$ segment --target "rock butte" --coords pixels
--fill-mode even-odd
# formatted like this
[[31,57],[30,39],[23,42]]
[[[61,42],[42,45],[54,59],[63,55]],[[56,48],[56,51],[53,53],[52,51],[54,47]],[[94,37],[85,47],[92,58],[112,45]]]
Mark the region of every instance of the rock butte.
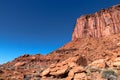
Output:
[[107,36],[113,34],[120,33],[120,5],[116,5],[114,6],[113,6],[107,9],[102,9],[101,11],[97,12],[94,14],[87,15],[81,16],[81,17],[77,19],[76,23],[75,28],[72,35],[72,40],[78,39],[79,38],[83,38],[88,36],[98,38],[103,36]]
[[[62,47],[57,50],[50,53],[51,54],[44,55],[44,56],[39,54],[33,55],[24,55],[19,57],[12,61],[2,65],[0,65],[0,80],[116,80],[120,80],[120,5],[116,5],[106,9],[104,9],[99,12],[97,12],[94,14],[82,16],[78,18],[72,36],[72,41],[66,44]],[[109,76],[109,79],[106,79],[102,77],[104,71],[108,71],[107,72],[111,71],[111,70],[118,74],[118,78],[116,75]]]

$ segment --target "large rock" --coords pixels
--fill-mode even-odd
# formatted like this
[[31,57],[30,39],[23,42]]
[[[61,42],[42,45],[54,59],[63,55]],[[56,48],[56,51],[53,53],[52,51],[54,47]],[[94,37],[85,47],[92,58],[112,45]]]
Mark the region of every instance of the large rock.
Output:
[[104,9],[100,11],[95,13],[96,14],[93,14],[82,16],[81,17],[77,19],[76,23],[75,28],[72,35],[72,40],[78,39],[79,38],[83,38],[87,36],[93,37],[97,37],[98,38],[103,36],[107,36],[112,34],[119,33],[120,31],[120,4],[118,5],[116,5],[108,9]]
[[87,77],[85,73],[77,73],[76,75],[75,73],[74,80],[87,80]]
[[77,66],[79,67],[75,67],[72,69],[70,70],[73,71],[75,73],[80,73],[86,70],[81,66]]
[[51,70],[50,75],[57,76],[62,75],[68,72],[69,69],[67,65],[65,66],[63,66],[56,69],[58,70],[54,71],[52,71]]
[[84,71],[84,68],[80,66],[82,64],[79,64],[83,62],[81,62],[81,58],[84,58],[81,56],[77,56],[69,58],[68,59],[59,63],[55,64],[51,64],[50,67],[42,72],[42,76],[48,76],[46,75],[58,77],[65,75],[68,75],[68,78],[66,78],[70,80],[70,77],[72,79],[75,73],[81,72]]
[[[70,70],[68,74],[68,77],[66,78],[66,80],[72,80],[73,78],[77,80],[77,79],[80,79],[80,78],[76,78],[76,77],[78,77],[78,75],[76,76],[76,74],[80,73],[79,74],[82,74],[83,71],[85,71],[85,69],[82,66],[78,66],[78,67],[73,67],[73,69]],[[76,76],[75,78],[73,77]],[[83,74],[84,74],[84,73]]]
[[116,57],[112,63],[112,66],[115,67],[120,67],[120,57],[117,57],[117,59]]
[[44,70],[41,74],[42,76],[46,76],[50,71],[50,69],[48,68]]
[[16,67],[21,66],[22,66],[26,64],[26,62],[17,62],[17,64],[16,62],[14,66]]
[[104,59],[101,59],[93,61],[91,64],[87,65],[92,68],[96,68],[100,69],[101,68],[105,68],[106,67],[106,63]]

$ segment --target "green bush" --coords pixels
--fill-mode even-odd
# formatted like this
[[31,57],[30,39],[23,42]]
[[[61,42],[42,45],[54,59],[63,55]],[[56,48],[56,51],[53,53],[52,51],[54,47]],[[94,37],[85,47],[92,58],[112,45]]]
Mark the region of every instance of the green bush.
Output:
[[118,74],[113,70],[103,70],[102,73],[102,77],[109,80],[117,80],[118,76]]

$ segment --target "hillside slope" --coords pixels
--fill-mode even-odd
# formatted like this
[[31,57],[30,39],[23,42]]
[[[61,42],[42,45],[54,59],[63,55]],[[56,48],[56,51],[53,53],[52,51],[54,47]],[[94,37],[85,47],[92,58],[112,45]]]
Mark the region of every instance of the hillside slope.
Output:
[[[51,54],[43,55],[39,54],[33,55],[26,54],[17,58],[12,61],[2,65],[0,65],[0,80],[45,80],[75,80],[82,79],[82,76],[86,78],[83,80],[106,80],[101,76],[104,69],[110,69],[115,70],[116,74],[118,74],[118,76],[112,75],[112,77],[117,78],[115,77],[119,78],[114,80],[120,80],[119,76],[120,74],[120,35],[119,31],[120,25],[119,26],[120,20],[120,14],[119,16],[120,6],[118,5],[112,7],[112,10],[115,9],[115,11],[113,11],[113,15],[118,15],[116,20],[116,18],[115,17],[115,21],[119,23],[116,24],[112,25],[113,23],[114,22],[110,22],[109,26],[111,26],[107,31],[111,32],[109,35],[105,36],[98,37],[99,36],[97,34],[93,34],[97,36],[97,37],[93,36],[89,36],[89,31],[91,32],[95,31],[90,29],[90,28],[94,26],[89,27],[91,26],[87,24],[86,27],[86,28],[88,32],[85,35],[81,30],[82,28],[83,32],[85,30],[83,28],[86,26],[76,24],[76,26],[72,36],[72,41],[71,41],[60,48],[50,53]],[[98,27],[100,27],[98,24],[97,20],[95,24],[97,25],[96,32],[99,33]],[[104,13],[111,10],[111,8],[110,9],[106,9],[102,12]],[[92,16],[87,15],[88,18],[86,19],[91,19]],[[103,23],[102,24],[104,23],[100,18],[99,22]],[[77,27],[83,27],[78,29],[76,31]],[[112,32],[113,26],[115,32]],[[103,26],[104,27],[103,29],[107,28],[109,27]],[[82,36],[77,36],[80,35],[84,35],[84,37]],[[87,22],[83,21],[81,22],[85,22],[86,23]],[[105,31],[105,35],[107,34]],[[87,23],[90,21],[86,20],[88,21]],[[116,25],[118,26],[116,27],[115,25]]]

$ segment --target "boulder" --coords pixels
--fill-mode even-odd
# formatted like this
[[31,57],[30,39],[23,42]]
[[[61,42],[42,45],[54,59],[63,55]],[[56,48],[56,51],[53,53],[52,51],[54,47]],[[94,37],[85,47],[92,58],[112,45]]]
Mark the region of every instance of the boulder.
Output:
[[113,65],[112,63],[113,67],[117,67],[120,66],[120,62],[113,62]]
[[85,73],[76,73],[74,77],[74,80],[87,80],[87,77]]
[[74,70],[70,70],[68,74],[68,77],[72,79],[74,76]]
[[79,66],[77,67],[75,67],[69,71],[67,79],[68,80],[68,79],[71,80],[74,78],[75,74],[79,73],[83,73],[81,72],[85,71],[83,67]]
[[73,80],[73,77],[68,77],[64,80]]
[[51,68],[55,68],[57,66],[55,64],[51,64],[50,67]]
[[45,76],[49,74],[50,70],[50,68],[48,68],[44,70],[41,74],[41,76]]
[[67,73],[69,70],[68,66],[66,65],[67,66],[63,66],[59,68],[55,71],[51,71],[50,74],[50,75],[57,76]]
[[22,66],[26,64],[26,62],[18,62],[14,64],[15,67]]
[[117,59],[116,57],[112,63],[112,66],[115,67],[119,67],[120,65],[120,57],[117,57]]
[[80,56],[76,56],[74,57],[68,58],[67,60],[60,62],[56,64],[51,64],[49,68],[43,71],[42,76],[48,76],[46,75],[52,76],[56,76],[57,77],[62,75],[66,75],[67,74],[70,80],[70,77],[73,78],[74,74],[75,73],[84,71],[84,68],[78,64],[80,63],[79,60],[82,61],[79,59],[83,58]]
[[86,70],[81,66],[77,66],[79,67],[75,67],[72,69],[74,72],[75,73],[80,73]]
[[106,63],[104,59],[101,59],[93,61],[91,64],[87,65],[92,68],[101,68],[99,69],[104,68],[106,67]]
[[68,66],[71,68],[77,67],[78,65],[76,63],[72,62],[67,64],[69,65]]

